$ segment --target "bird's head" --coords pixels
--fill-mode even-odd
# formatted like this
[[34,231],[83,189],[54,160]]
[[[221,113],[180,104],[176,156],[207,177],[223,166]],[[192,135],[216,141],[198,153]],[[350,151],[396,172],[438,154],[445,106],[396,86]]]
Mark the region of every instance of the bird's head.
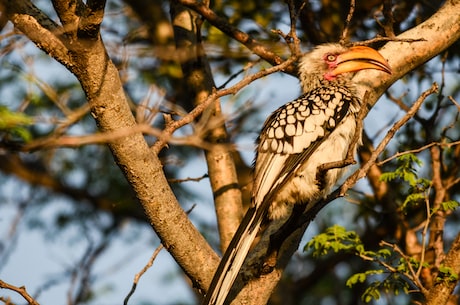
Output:
[[337,44],[325,44],[317,47],[313,50],[302,57],[299,67],[300,78],[304,91],[308,90],[310,86],[315,86],[317,82],[330,81],[346,78],[350,79],[355,72],[366,69],[373,69],[382,71],[391,74],[391,69],[387,62],[379,52],[371,48],[363,46],[347,47]]

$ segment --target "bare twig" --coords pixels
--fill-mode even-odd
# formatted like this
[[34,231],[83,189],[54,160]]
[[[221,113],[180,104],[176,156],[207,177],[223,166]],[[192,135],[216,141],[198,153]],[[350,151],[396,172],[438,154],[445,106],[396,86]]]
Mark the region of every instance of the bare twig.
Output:
[[104,234],[102,240],[96,245],[91,236],[87,232],[87,230],[84,231],[87,239],[89,243],[85,252],[81,257],[79,263],[75,266],[71,272],[71,283],[67,294],[68,298],[68,304],[79,304],[87,297],[90,292],[91,274],[92,267],[96,261],[104,252],[110,244],[111,239],[116,232],[118,223],[115,221],[108,227],[104,227],[103,230]]
[[418,153],[423,151],[434,146],[438,146],[444,148],[449,148],[458,145],[460,145],[460,141],[453,141],[455,142],[447,143],[433,142],[418,148],[410,150],[407,150],[403,152],[399,152],[383,160],[376,163],[379,167],[380,166],[396,158],[398,158],[402,156],[402,155]]
[[[356,184],[358,180],[366,176],[371,167],[375,164],[378,157],[383,151],[395,134],[409,119],[413,117],[420,107],[425,99],[431,94],[437,91],[437,84],[433,83],[432,87],[421,94],[420,96],[403,118],[402,118],[397,122],[390,129],[382,141],[372,153],[368,160],[357,170],[353,174],[349,176],[341,186],[331,193],[325,198],[316,204],[301,218],[300,222],[305,223],[311,221],[321,209],[325,207],[328,203],[337,198],[345,196],[348,190]],[[325,167],[331,167],[331,168],[344,166],[351,161],[346,160],[326,164]]]
[[171,183],[180,183],[192,181],[193,182],[198,182],[204,179],[209,177],[208,174],[205,174],[199,177],[194,178],[190,177],[182,179],[168,179],[168,182]]
[[394,28],[393,30],[394,24],[394,19],[392,9],[392,0],[386,0],[384,1],[383,2],[383,15],[385,19],[383,24],[381,24],[384,30],[386,36],[390,38],[394,38],[395,37]]
[[285,40],[288,45],[290,49],[292,54],[296,56],[300,56],[301,54],[300,45],[300,41],[298,37],[296,31],[297,29],[296,24],[297,26],[298,15],[302,10],[305,5],[305,3],[302,4],[297,13],[295,9],[295,4],[293,0],[289,0],[287,1],[286,1],[289,9],[290,21],[290,30],[288,34],[285,38]]
[[347,16],[344,28],[341,35],[340,42],[341,44],[345,44],[348,40],[349,32],[351,24],[351,21],[353,17],[355,9],[355,0],[350,0],[350,7],[349,12]]
[[452,96],[448,96],[448,99],[456,106],[458,111],[460,111],[460,105]]
[[[150,267],[152,267],[154,262],[156,258],[160,252],[164,247],[161,243],[155,250],[152,255],[148,262],[143,268],[141,271],[136,274],[134,278],[132,287],[130,291],[124,300],[124,305],[127,305],[131,296],[133,295],[137,287],[137,285],[140,279]],[[192,212],[196,205],[193,205],[190,209],[185,212],[189,214]]]
[[2,243],[2,246],[0,250],[0,270],[5,267],[9,258],[13,252],[18,240],[18,229],[19,225],[23,219],[26,212],[28,206],[28,202],[31,202],[30,197],[29,197],[17,203],[17,211],[16,216],[12,217],[11,224],[6,237],[5,235],[5,239]]
[[410,107],[406,105],[403,101],[403,99],[407,94],[407,92],[404,92],[400,97],[396,97],[392,95],[388,90],[387,92],[385,92],[386,97],[397,105],[398,107],[406,112],[409,111]]
[[[418,275],[413,268],[412,264],[409,262],[411,261],[410,257],[405,254],[396,244],[389,243],[385,241],[381,241],[379,246],[385,246],[390,247],[404,259],[407,263],[407,264],[409,271],[406,275],[407,277],[415,283],[417,287],[419,287],[423,295],[427,296],[428,292],[428,291],[421,282],[418,276]],[[422,265],[423,262],[419,263]]]
[[[425,196],[425,207],[427,215],[427,219],[423,222],[422,239],[421,243],[422,247],[421,246],[420,261],[420,265],[416,273],[415,272],[415,276],[418,280],[422,271],[423,265],[425,261],[426,250],[427,246],[426,243],[429,226],[430,221],[432,214],[430,207],[430,203],[429,196],[430,190],[427,190]],[[410,272],[413,272],[412,268]]]
[[127,296],[125,298],[123,304],[126,305],[128,304],[130,298],[134,293],[137,287],[137,285],[140,279],[143,275],[153,264],[156,258],[160,252],[164,247],[161,243],[155,250],[152,255],[148,262],[143,268],[142,270],[135,275],[131,289]]
[[333,192],[331,193],[325,198],[313,206],[302,219],[303,222],[311,221],[321,209],[334,199],[345,196],[348,190],[356,184],[358,180],[366,176],[371,167],[375,164],[378,157],[385,148],[394,135],[409,119],[413,117],[420,107],[425,99],[431,94],[437,91],[437,84],[433,83],[432,87],[421,94],[420,96],[403,118],[402,118],[397,122],[390,129],[382,141],[372,153],[367,162],[363,164],[360,168],[347,178],[343,184]]
[[[47,149],[57,147],[78,147],[90,144],[101,144],[110,143],[137,133],[140,132],[144,134],[159,137],[163,135],[162,131],[147,124],[143,123],[130,127],[123,128],[110,132],[104,132],[80,136],[61,136],[58,134],[53,134],[48,137],[36,140],[16,148],[21,151],[34,151],[40,149]],[[188,145],[205,149],[209,148],[210,144],[202,139],[199,134],[192,134],[181,137],[173,137],[169,138],[168,142],[178,145]],[[174,125],[177,121],[170,120]],[[9,146],[6,142],[2,145]]]
[[217,88],[219,90],[224,88],[233,80],[239,75],[247,71],[259,63],[260,63],[260,59],[255,60],[257,61],[251,62],[250,62],[244,66],[244,67],[235,73],[230,76],[224,83]]
[[365,46],[373,44],[379,42],[390,42],[388,41],[395,42],[404,42],[408,43],[419,42],[424,42],[427,40],[423,38],[401,38],[393,37],[395,38],[378,36],[377,37],[370,39],[351,43],[352,46]]
[[18,287],[5,282],[1,280],[0,281],[0,288],[4,289],[8,289],[16,292],[22,296],[30,305],[39,305],[39,303],[31,296],[29,294],[24,286]]

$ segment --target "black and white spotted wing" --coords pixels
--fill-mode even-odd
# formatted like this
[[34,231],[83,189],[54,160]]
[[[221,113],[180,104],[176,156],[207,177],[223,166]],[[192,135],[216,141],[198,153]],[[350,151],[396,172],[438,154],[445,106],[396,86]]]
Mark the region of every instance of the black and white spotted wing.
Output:
[[326,86],[318,88],[301,96],[297,99],[284,105],[275,111],[266,121],[258,140],[257,159],[255,173],[255,182],[253,193],[257,197],[254,201],[255,206],[260,204],[268,193],[280,188],[289,177],[295,174],[296,170],[300,167],[335,128],[347,114],[351,106],[355,101],[352,93],[347,88]]

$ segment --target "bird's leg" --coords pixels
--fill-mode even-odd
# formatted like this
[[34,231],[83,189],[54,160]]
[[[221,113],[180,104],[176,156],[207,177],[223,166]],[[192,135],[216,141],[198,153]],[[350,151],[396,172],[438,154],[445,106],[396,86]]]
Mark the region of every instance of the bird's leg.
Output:
[[303,213],[305,209],[305,204],[295,204],[291,214],[285,223],[274,233],[270,235],[270,239],[267,251],[263,260],[263,264],[261,265],[260,274],[265,274],[269,273],[273,270],[276,265],[278,253],[284,241],[300,227],[304,224],[304,217],[302,217]]

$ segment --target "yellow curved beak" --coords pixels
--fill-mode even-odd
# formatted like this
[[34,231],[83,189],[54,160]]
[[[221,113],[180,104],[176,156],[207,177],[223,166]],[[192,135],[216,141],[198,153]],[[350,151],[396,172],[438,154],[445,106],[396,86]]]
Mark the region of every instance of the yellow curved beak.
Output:
[[379,52],[371,48],[363,46],[357,46],[355,47],[351,47],[348,51],[344,53],[339,55],[337,59],[337,65],[335,69],[331,71],[332,75],[336,76],[343,73],[350,72],[354,72],[366,69],[374,69],[382,71],[391,74],[391,69],[387,62]]

